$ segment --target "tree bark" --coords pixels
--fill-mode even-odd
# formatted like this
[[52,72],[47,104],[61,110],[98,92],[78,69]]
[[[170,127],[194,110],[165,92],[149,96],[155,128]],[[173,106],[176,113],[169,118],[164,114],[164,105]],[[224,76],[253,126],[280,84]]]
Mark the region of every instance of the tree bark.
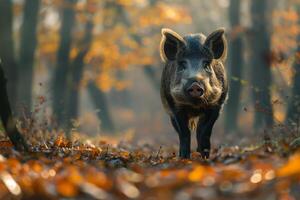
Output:
[[33,74],[34,56],[37,43],[37,38],[36,34],[38,19],[38,15],[40,3],[40,0],[31,0],[29,1],[25,1],[23,21],[21,32],[20,58],[19,65],[19,74],[18,85],[19,83],[18,90],[18,101],[22,102],[29,110],[31,109],[32,93]]
[[88,89],[94,103],[94,105],[96,105],[100,111],[96,113],[98,114],[98,116],[101,121],[101,129],[106,132],[113,132],[114,130],[114,126],[109,110],[107,103],[107,101],[103,92],[96,86],[94,82],[90,82],[88,85]]
[[251,11],[251,15],[253,27],[249,37],[250,41],[250,45],[251,53],[250,57],[251,75],[251,79],[253,86],[253,99],[255,107],[254,124],[254,128],[257,129],[264,128],[265,126],[270,127],[273,125],[273,110],[271,100],[271,90],[270,88],[272,80],[271,73],[271,63],[270,56],[271,48],[270,33],[268,29],[270,23],[268,14],[272,12],[268,8],[266,0],[252,0]]
[[53,84],[53,113],[56,118],[58,125],[61,125],[65,114],[65,96],[67,80],[68,70],[70,62],[70,55],[72,36],[72,30],[75,23],[75,14],[74,7],[77,1],[78,0],[64,0],[65,3],[62,16],[62,23],[60,33],[60,43],[59,48],[57,54],[57,63],[56,68],[54,73]]
[[[225,130],[228,132],[232,132],[236,131],[237,127],[237,119],[239,112],[240,104],[239,106],[240,98],[241,85],[240,80],[242,79],[243,65],[243,43],[242,38],[240,33],[237,33],[237,35],[233,35],[234,33],[231,34],[231,39],[229,42],[228,66],[229,70],[229,77],[231,77],[229,81],[230,88],[229,93],[229,97],[228,102],[226,106],[225,119]],[[240,6],[241,0],[231,0],[230,4],[229,13],[229,19],[232,31],[241,26],[240,21]],[[236,79],[237,77],[238,81]]]
[[0,62],[0,97],[1,95],[0,102],[0,113],[2,122],[7,135],[12,143],[18,151],[28,151],[28,147],[23,137],[19,132],[16,126],[16,124],[13,118],[11,109],[10,104],[8,98],[6,87],[6,80],[2,66],[1,59]]
[[[295,56],[295,60],[293,64],[294,73],[292,90],[288,105],[286,119],[286,123],[290,124],[291,125],[295,125],[299,126],[300,120],[300,58],[298,54],[300,53],[300,33],[297,37],[297,44],[298,44]],[[297,9],[298,11],[299,16],[300,14],[300,7],[298,7]],[[298,20],[298,24],[300,25],[300,20]]]
[[2,0],[1,2],[0,11],[1,15],[0,20],[0,56],[2,60],[4,69],[9,82],[7,86],[9,99],[14,110],[15,110],[16,102],[17,78],[17,64],[14,55],[14,51],[13,30],[13,8],[12,1],[10,0]]
[[74,60],[72,64],[71,76],[72,76],[70,84],[68,87],[69,88],[68,95],[67,115],[67,119],[76,119],[78,116],[79,92],[79,88],[84,66],[84,59],[90,48],[92,40],[92,34],[93,26],[92,19],[90,19],[87,23],[85,29],[86,30],[85,35],[82,41],[82,45],[83,45],[82,49],[77,55]]

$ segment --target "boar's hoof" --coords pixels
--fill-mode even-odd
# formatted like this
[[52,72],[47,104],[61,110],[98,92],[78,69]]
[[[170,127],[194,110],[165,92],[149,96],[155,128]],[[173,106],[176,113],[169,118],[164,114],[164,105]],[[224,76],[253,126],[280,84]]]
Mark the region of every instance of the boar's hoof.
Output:
[[202,158],[204,159],[208,159],[210,155],[210,150],[208,149],[203,149],[205,150],[201,150],[200,153]]
[[183,159],[189,159],[190,157],[190,153],[188,152],[180,152],[180,153],[179,157]]

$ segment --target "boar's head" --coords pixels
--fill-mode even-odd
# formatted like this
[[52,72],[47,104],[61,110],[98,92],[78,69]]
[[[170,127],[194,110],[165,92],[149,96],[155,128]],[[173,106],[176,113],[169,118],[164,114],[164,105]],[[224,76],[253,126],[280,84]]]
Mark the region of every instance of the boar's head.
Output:
[[225,59],[227,51],[227,45],[223,29],[216,30],[207,37],[202,34],[191,34],[183,37],[169,29],[162,29],[162,38],[160,48],[162,58],[166,63],[167,65],[171,65],[172,71],[170,74],[170,92],[175,103],[181,105],[190,105],[196,107],[200,107],[211,106],[217,103],[222,93],[222,84],[217,75],[218,66]]

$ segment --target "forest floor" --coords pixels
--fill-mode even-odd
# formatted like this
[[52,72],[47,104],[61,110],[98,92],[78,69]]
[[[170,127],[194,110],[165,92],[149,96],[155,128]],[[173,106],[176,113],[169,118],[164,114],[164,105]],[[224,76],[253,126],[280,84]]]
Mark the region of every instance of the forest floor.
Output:
[[182,160],[175,156],[176,149],[172,147],[161,147],[154,144],[135,145],[124,142],[120,142],[114,145],[101,141],[96,144],[83,144],[77,141],[71,142],[60,136],[42,144],[31,146],[31,153],[22,154],[14,150],[9,142],[2,141],[0,145],[0,199],[142,199],[176,199],[180,200],[191,199],[209,199],[213,200],[242,199],[255,199],[270,200],[274,199],[289,200],[300,199],[300,153],[297,149],[299,141],[295,140],[290,143],[286,141],[267,141],[261,144],[244,147],[235,146],[231,147],[222,147],[212,150],[212,154],[209,160],[202,160],[197,152],[193,152],[190,160]]

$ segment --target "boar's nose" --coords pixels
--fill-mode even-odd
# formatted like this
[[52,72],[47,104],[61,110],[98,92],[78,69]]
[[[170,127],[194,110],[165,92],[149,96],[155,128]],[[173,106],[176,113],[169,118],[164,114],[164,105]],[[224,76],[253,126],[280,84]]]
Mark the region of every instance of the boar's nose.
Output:
[[188,94],[192,97],[200,97],[204,94],[204,90],[202,86],[197,82],[193,82],[187,89]]

